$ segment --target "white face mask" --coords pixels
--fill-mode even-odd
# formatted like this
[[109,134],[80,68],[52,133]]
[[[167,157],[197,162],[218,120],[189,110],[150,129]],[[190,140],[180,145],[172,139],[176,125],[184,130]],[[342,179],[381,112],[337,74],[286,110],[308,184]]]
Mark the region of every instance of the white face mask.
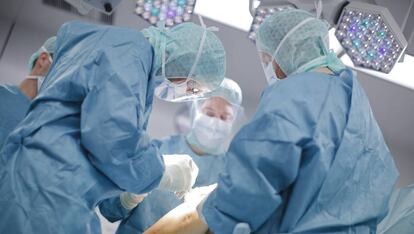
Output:
[[277,76],[272,65],[272,63],[269,63],[267,66],[263,64],[264,74],[265,72],[266,79],[269,85],[270,85],[280,80]]
[[200,148],[207,153],[211,153],[216,151],[221,148],[224,143],[231,134],[232,122],[226,122],[221,120],[217,118],[208,116],[202,113],[198,113],[196,117],[193,124],[193,135],[197,138],[197,142],[202,146]]
[[49,63],[50,61],[49,70],[53,62],[53,60],[50,54],[48,57]]
[[32,76],[30,75],[25,77],[28,79],[33,79],[37,80],[37,92],[39,92],[41,86],[44,80],[45,76]]

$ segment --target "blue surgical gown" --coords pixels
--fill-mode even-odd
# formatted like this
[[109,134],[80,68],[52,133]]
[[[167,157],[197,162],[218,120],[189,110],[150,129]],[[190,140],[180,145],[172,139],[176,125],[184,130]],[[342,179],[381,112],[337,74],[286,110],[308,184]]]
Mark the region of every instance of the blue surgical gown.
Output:
[[2,148],[5,141],[8,136],[15,128],[18,124],[24,117],[28,109],[30,104],[30,100],[20,91],[19,87],[10,85],[0,85],[0,152]]
[[[150,227],[166,214],[183,202],[177,198],[174,193],[160,190],[154,190],[134,209],[130,212],[122,207],[118,198],[109,199],[100,205],[100,210],[103,215],[112,222],[123,219],[117,231],[117,234],[141,233]],[[194,187],[211,185],[217,182],[219,173],[221,173],[224,167],[224,159],[223,155],[207,155],[199,156],[193,152],[188,145],[184,136],[176,135],[162,140],[160,149],[163,154],[185,154],[190,155],[199,168],[199,173]]]
[[63,25],[57,35],[57,50],[54,56],[55,60],[41,88],[38,96],[32,102],[27,115],[8,139],[0,156],[0,233],[22,234],[27,233],[68,233],[79,234],[100,233],[100,225],[94,209],[100,201],[120,194],[124,191],[139,193],[149,192],[158,185],[163,173],[164,165],[157,145],[153,144],[146,132],[148,117],[151,111],[154,83],[152,68],[153,60],[153,48],[138,30],[105,26],[99,26],[78,22],[70,22]]
[[291,76],[266,88],[262,95],[258,108],[253,118],[235,137],[226,156],[225,172],[219,177],[218,188],[207,198],[201,211],[209,227],[216,233],[231,233],[237,223],[247,223],[253,232],[260,233],[375,233],[377,225],[386,214],[388,200],[398,176],[398,172],[372,112],[367,98],[357,79],[350,70],[346,69],[335,75],[310,72]]
[[389,204],[389,212],[387,215],[378,226],[377,231],[378,234],[410,234],[414,233],[414,184],[401,188],[393,192]]

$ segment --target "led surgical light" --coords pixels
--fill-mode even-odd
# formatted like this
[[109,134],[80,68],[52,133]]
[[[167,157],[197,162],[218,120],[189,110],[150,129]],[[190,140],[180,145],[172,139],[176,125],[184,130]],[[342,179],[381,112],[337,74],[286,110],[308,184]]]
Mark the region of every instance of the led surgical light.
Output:
[[137,0],[137,6],[135,10],[136,13],[151,24],[156,25],[160,21],[165,21],[167,26],[171,26],[185,22],[190,20],[193,12],[196,0]]
[[407,45],[407,42],[397,24],[387,9],[383,7],[374,5],[357,2],[352,2],[344,8],[337,24],[335,35],[340,43],[347,53],[355,66],[358,66],[386,73],[389,73],[401,57]]
[[335,26],[335,35],[344,51],[348,55],[355,66],[382,72],[388,74],[403,55],[407,46],[407,42],[400,28],[387,8],[381,6],[355,1],[349,3],[345,0],[314,1],[302,0],[261,0],[259,5],[255,8],[255,0],[250,0],[250,4],[251,12],[254,17],[248,36],[253,41],[255,41],[257,31],[264,19],[277,12],[289,8],[296,8],[315,13],[315,17],[320,11],[322,19],[328,21],[331,25]]
[[279,11],[281,11],[286,9],[293,8],[294,7],[290,5],[278,6],[264,6],[260,5],[257,9],[256,7],[255,13],[252,24],[251,25],[248,36],[252,41],[255,41],[257,31],[261,24],[266,18]]

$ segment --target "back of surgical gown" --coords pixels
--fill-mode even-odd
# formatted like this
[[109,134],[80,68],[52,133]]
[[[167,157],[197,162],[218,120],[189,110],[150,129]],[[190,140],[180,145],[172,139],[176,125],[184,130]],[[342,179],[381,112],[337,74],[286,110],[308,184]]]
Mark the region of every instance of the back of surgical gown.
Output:
[[337,75],[332,75],[310,72],[295,75],[269,86],[264,92],[255,116],[236,136],[232,142],[227,157],[225,172],[219,179],[218,187],[205,202],[202,213],[210,228],[216,233],[231,233],[235,225],[242,222],[248,223],[252,230],[258,233],[375,233],[377,225],[386,214],[388,200],[398,175],[394,162],[371,110],[368,100],[357,80],[349,69]]
[[157,186],[162,176],[164,166],[157,146],[153,145],[145,130],[151,109],[154,84],[152,73],[153,51],[151,46],[141,33],[133,29],[91,25],[79,22],[70,22],[62,26],[57,35],[57,50],[54,56],[54,62],[42,86],[39,94],[33,101],[26,117],[9,137],[0,156],[0,233],[11,233],[16,234],[31,233],[54,234],[58,233],[75,234],[100,233],[99,221],[93,210],[99,202],[107,198],[117,196],[125,190],[137,193],[148,192]]

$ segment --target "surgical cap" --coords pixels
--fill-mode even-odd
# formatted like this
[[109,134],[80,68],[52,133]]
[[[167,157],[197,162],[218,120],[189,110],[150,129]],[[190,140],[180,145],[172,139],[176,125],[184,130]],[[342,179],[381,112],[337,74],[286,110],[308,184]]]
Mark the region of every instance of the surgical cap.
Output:
[[230,79],[226,78],[225,77],[219,88],[216,89],[207,95],[209,97],[221,97],[232,104],[240,106],[242,102],[242,93],[241,89],[238,84],[234,81]]
[[[143,30],[144,35],[146,36],[154,48],[156,61],[153,69],[157,75],[162,75],[162,54],[165,46],[165,78],[179,77],[190,78],[202,84],[211,89],[217,88],[223,80],[226,68],[225,51],[220,40],[212,31],[212,29],[197,25],[193,23],[182,23],[170,29],[165,28],[161,25],[157,27],[150,27]],[[200,50],[201,43],[203,45]]]
[[258,31],[256,43],[260,52],[265,52],[272,56],[275,61],[286,75],[308,71],[317,67],[321,67],[325,66],[336,72],[345,68],[344,66],[332,51],[329,51],[328,36],[329,25],[326,21],[316,18],[310,13],[304,10],[292,9],[288,9],[277,13],[267,18],[261,25]]
[[29,70],[33,69],[35,61],[37,60],[42,52],[46,52],[47,53],[52,54],[55,52],[56,48],[56,37],[54,36],[45,41],[43,45],[33,54],[32,55],[29,60],[28,65]]

